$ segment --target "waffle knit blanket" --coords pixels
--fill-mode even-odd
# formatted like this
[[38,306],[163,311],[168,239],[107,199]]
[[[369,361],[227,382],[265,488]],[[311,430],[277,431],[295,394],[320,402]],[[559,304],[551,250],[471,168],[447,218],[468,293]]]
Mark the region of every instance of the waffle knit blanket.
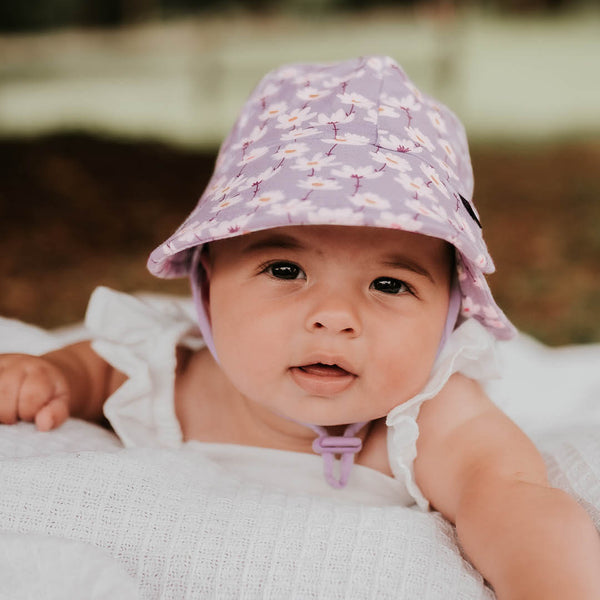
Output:
[[[188,445],[179,450],[124,449],[113,435],[95,426],[73,419],[54,432],[40,434],[28,423],[0,427],[0,599],[162,599],[207,598],[282,599],[382,599],[467,600],[495,597],[460,551],[453,527],[437,513],[422,513],[412,508],[347,505],[239,480]],[[509,380],[491,391],[533,438],[545,457],[552,482],[577,497],[600,529],[600,443],[598,409],[600,394],[597,346],[553,352],[525,339],[507,349]],[[0,320],[0,351],[44,351],[56,344],[56,337],[12,321]],[[538,392],[526,409],[514,398],[517,388],[529,397]],[[524,367],[535,388],[526,388],[516,377]],[[539,418],[542,402],[546,408],[543,419]]]

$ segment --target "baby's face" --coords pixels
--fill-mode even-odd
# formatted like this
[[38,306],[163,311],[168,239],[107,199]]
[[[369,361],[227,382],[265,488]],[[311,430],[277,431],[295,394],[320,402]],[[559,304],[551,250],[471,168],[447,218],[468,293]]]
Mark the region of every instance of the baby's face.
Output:
[[240,236],[211,244],[209,312],[216,349],[221,366],[235,387],[247,398],[283,416],[302,422],[331,425],[371,420],[385,415],[394,407],[416,395],[427,381],[441,338],[447,315],[451,274],[451,247],[440,239],[401,231],[375,228],[330,226],[291,226]]

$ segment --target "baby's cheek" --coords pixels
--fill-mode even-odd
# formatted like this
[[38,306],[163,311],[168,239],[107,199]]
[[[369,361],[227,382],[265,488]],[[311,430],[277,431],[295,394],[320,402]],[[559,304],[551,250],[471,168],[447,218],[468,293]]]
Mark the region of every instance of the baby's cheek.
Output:
[[246,328],[234,336],[228,336],[224,339],[215,340],[216,348],[223,368],[239,391],[247,395],[252,394],[263,385],[265,385],[276,366],[273,363],[273,352],[269,347],[267,336],[263,336]]
[[382,361],[382,368],[380,372],[374,376],[380,379],[382,397],[387,398],[390,410],[394,407],[407,401],[419,393],[424,387],[428,380],[431,368],[428,360],[420,360],[408,354],[395,360],[388,360]]

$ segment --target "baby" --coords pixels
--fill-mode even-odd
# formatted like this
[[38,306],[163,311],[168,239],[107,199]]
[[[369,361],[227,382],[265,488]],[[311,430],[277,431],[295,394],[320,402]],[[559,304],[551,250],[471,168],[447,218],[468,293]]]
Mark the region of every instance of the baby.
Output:
[[[495,374],[494,340],[511,338],[515,330],[494,302],[483,274],[494,270],[472,200],[473,178],[465,135],[459,120],[445,107],[419,91],[392,58],[370,57],[329,64],[286,66],[267,75],[252,94],[219,154],[214,174],[197,207],[174,235],[151,254],[148,267],[158,277],[190,276],[202,342],[192,334],[189,321],[173,313],[162,315],[163,323],[153,327],[154,312],[138,300],[99,288],[91,299],[86,322],[96,341],[79,343],[41,356],[9,355],[0,356],[0,422],[33,421],[43,431],[57,427],[69,416],[100,422],[105,416],[125,444],[176,446],[189,440],[282,450],[294,456],[322,455],[327,484],[341,495],[353,486],[357,468],[392,484],[399,503],[438,510],[455,525],[465,553],[502,598],[600,598],[600,542],[591,520],[570,496],[549,486],[542,458],[527,437],[488,399],[477,382]],[[131,385],[134,371],[146,372],[146,387]]]

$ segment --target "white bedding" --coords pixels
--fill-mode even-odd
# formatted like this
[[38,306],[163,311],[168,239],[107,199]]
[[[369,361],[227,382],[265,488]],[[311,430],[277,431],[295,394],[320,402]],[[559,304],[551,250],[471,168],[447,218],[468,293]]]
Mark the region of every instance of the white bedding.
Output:
[[[435,513],[425,514],[409,508],[346,505],[242,481],[187,444],[182,450],[123,449],[113,435],[93,425],[72,419],[55,432],[39,433],[29,423],[0,427],[0,598],[21,599],[221,598],[424,599],[462,600],[494,598],[480,576],[461,555],[453,528]],[[524,336],[502,347],[508,376],[490,386],[489,393],[534,439],[545,456],[553,483],[575,495],[600,527],[600,345],[549,349]],[[9,319],[0,319],[0,350],[39,353],[86,334],[80,326],[51,334]]]

